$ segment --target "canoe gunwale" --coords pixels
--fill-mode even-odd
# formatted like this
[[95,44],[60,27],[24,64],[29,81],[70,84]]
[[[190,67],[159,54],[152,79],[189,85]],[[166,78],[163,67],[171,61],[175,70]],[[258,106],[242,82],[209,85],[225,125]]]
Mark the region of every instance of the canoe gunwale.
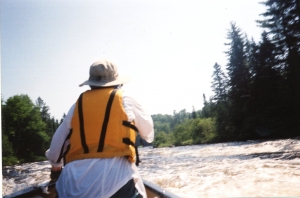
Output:
[[[55,187],[55,183],[52,183],[46,182],[37,186],[31,187],[29,187],[24,189],[16,192],[9,195],[3,196],[3,198],[18,198],[33,197],[43,194],[43,189],[48,188],[46,187],[53,188]],[[156,197],[159,198],[179,198],[179,197],[154,184],[148,181],[143,179],[143,182],[146,189],[147,194],[148,194],[148,198]],[[45,197],[48,195],[44,193],[44,196],[38,196],[41,197]],[[150,195],[155,195],[153,196],[149,196]]]
[[148,181],[143,179],[143,182],[147,192],[147,190],[149,190],[155,193],[160,197],[158,198],[178,198],[180,197],[160,187],[159,186],[152,183]]

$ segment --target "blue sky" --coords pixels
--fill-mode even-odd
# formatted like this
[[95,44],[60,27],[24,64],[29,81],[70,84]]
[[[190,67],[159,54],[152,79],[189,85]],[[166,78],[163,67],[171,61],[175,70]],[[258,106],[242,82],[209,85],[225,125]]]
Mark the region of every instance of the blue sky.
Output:
[[49,107],[51,115],[58,119],[69,110],[70,106],[75,102],[80,93],[88,89],[87,85],[80,88],[79,84],[88,79],[89,66],[98,59],[108,59],[116,63],[119,69],[119,73],[130,76],[131,81],[124,85],[124,90],[130,93],[145,107],[149,114],[172,114],[174,110],[178,111],[185,109],[191,113],[193,105],[198,111],[203,105],[203,93],[208,98],[213,94],[211,88],[213,65],[217,62],[224,68],[227,62],[224,52],[228,48],[223,44],[227,42],[226,35],[230,25],[230,21],[234,21],[249,37],[253,37],[255,41],[259,41],[262,30],[255,22],[266,9],[263,5],[258,4],[259,0],[158,0],[75,0],[1,0],[1,94],[5,101],[12,96],[20,94],[27,94],[34,101],[40,96]]

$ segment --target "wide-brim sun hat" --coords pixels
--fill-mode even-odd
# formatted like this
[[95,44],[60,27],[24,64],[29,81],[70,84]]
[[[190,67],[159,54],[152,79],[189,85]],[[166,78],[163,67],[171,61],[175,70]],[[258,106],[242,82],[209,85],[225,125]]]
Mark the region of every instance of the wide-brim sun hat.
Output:
[[84,82],[78,86],[80,86],[87,85],[101,87],[106,87],[124,84],[130,81],[129,77],[125,76],[119,76],[117,66],[113,63],[107,60],[100,60],[95,62],[90,66],[89,75],[90,73],[89,79]]

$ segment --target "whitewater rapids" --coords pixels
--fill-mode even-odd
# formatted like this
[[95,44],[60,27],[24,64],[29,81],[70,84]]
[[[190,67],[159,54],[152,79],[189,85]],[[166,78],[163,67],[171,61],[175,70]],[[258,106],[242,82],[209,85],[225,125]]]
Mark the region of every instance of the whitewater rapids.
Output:
[[[150,148],[152,147],[139,148],[140,157],[142,162],[138,168],[142,177],[147,180],[158,185],[182,198],[199,197],[300,197],[300,141],[298,137],[297,139],[292,139],[268,141],[253,141],[211,144],[166,148]],[[35,163],[25,164],[3,168],[2,173],[3,177],[2,182],[2,195],[10,194],[30,186],[34,186],[49,180],[50,166],[48,162],[37,162]]]

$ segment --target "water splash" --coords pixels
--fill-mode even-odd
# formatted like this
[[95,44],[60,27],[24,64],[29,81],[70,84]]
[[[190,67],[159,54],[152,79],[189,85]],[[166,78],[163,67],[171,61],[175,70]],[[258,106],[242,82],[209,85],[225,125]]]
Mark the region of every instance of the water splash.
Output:
[[[142,177],[181,197],[276,197],[300,196],[300,140],[296,139],[286,139],[288,140],[233,142],[229,143],[211,144],[179,147],[167,148],[143,148],[139,149],[140,157],[142,162],[138,168]],[[37,185],[49,180],[50,168],[50,164],[46,161],[25,164],[3,168],[2,173],[3,177],[2,182],[2,187],[3,195],[7,195],[25,188]]]

